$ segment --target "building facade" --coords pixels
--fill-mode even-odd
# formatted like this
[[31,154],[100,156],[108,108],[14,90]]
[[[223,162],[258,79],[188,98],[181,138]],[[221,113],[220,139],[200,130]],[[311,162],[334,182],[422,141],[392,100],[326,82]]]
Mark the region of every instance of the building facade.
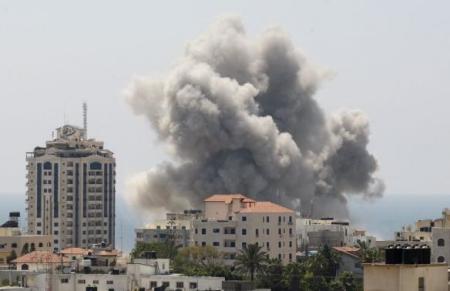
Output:
[[48,235],[37,235],[23,234],[20,230],[18,222],[19,212],[11,212],[9,220],[0,226],[0,267],[8,266],[8,258],[11,258],[14,252],[16,256],[20,256],[32,251],[53,251],[52,242],[52,236]]
[[377,291],[381,290],[386,291],[407,291],[416,290],[420,291],[433,290],[448,290],[448,276],[447,265],[441,264],[431,264],[415,265],[397,264],[393,265],[387,264],[364,264],[364,291]]
[[204,246],[210,245],[215,247],[220,252],[224,254],[225,263],[230,264],[233,262],[237,254],[245,247],[250,244],[256,244],[263,247],[263,250],[272,258],[280,259],[285,264],[295,261],[296,247],[295,214],[293,210],[281,206],[270,202],[259,202],[239,194],[231,194],[229,195],[214,195],[204,200],[204,204],[205,210],[203,219],[195,220],[194,224],[193,241],[195,245]]
[[104,148],[103,142],[87,138],[86,129],[73,126],[66,125],[57,129],[56,138],[46,142],[46,147],[36,147],[33,152],[27,153],[27,196],[28,230],[29,234],[48,235],[53,235],[53,246],[56,251],[68,247],[88,247],[94,244],[102,243],[114,247],[115,227],[115,159],[112,152]]
[[431,254],[431,261],[441,263],[445,262],[450,265],[450,228],[443,228],[433,227],[432,231]]
[[202,212],[199,210],[186,210],[182,213],[166,213],[166,219],[135,229],[136,239],[136,243],[148,243],[159,242],[164,243],[172,240],[177,247],[185,247],[191,244],[191,232],[193,221],[202,217]]

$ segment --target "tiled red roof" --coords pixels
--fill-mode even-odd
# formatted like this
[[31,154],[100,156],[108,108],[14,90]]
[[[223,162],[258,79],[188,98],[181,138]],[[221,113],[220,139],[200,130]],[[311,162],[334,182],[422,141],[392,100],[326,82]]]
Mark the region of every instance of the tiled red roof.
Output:
[[59,263],[63,262],[64,263],[68,263],[69,261],[70,260],[65,257],[54,253],[49,251],[34,251],[20,257],[15,260],[13,260],[13,263],[17,263],[21,264],[26,263]]
[[359,253],[360,249],[356,247],[353,247],[346,246],[342,247],[333,247],[334,250],[340,253],[343,253],[351,256],[358,257],[359,257]]
[[290,209],[274,203],[266,201],[250,203],[246,207],[241,209],[239,213],[294,213],[294,211]]
[[78,256],[76,255],[85,256],[90,254],[88,253],[93,253],[93,251],[89,249],[87,249],[74,247],[72,248],[66,248],[60,251],[61,254],[68,256]]
[[241,194],[215,194],[205,199],[204,202],[223,202],[227,204],[231,203],[233,199],[243,199],[243,202],[253,202],[255,201]]

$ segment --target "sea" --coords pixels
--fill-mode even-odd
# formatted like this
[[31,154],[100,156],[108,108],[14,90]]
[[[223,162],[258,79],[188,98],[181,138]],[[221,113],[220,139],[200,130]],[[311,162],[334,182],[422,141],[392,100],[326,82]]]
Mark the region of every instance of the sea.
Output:
[[[394,238],[394,232],[400,230],[403,225],[413,225],[417,219],[434,219],[440,217],[443,209],[447,207],[450,208],[450,194],[416,194],[412,195],[402,194],[385,194],[384,197],[371,201],[359,198],[349,199],[349,208],[351,224],[358,228],[367,230],[369,234],[375,235],[378,240]],[[116,247],[124,252],[128,252],[133,248],[135,235],[134,228],[151,222],[142,217],[125,202],[123,195],[117,195],[116,202]],[[21,215],[20,222],[22,227],[26,225],[25,214],[25,194],[21,193],[0,193],[0,199],[2,199],[2,203],[0,203],[0,223],[7,220],[10,211],[20,211]]]

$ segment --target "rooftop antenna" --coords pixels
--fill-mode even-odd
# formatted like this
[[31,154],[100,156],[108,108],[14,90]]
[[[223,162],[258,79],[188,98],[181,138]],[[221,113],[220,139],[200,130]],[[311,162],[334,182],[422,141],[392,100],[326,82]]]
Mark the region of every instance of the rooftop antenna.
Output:
[[84,134],[84,138],[87,139],[87,103],[85,102],[83,102],[83,107],[82,105],[83,111],[83,124]]

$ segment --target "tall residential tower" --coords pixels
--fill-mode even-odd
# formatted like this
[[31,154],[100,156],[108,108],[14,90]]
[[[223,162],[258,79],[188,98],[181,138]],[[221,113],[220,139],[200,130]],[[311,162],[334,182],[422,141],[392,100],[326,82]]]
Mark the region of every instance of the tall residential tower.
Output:
[[27,196],[28,230],[29,234],[38,234],[53,235],[53,244],[56,251],[68,247],[88,247],[93,244],[105,244],[114,247],[115,227],[115,159],[112,152],[104,148],[103,142],[87,138],[86,120],[82,129],[68,124],[57,129],[56,138],[46,142],[46,147],[36,147],[33,152],[27,153]]

